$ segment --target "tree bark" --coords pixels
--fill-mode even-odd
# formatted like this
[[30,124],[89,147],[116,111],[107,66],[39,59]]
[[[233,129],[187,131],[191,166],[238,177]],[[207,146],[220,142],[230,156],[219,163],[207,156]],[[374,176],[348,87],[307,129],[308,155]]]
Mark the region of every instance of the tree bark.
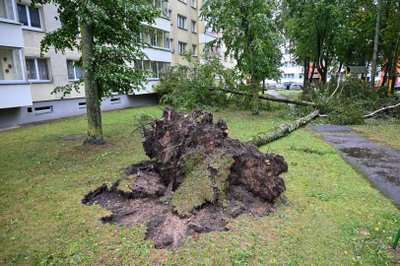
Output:
[[313,68],[312,66],[311,74],[309,78],[309,83],[311,84],[313,82],[313,78],[316,67],[316,65],[314,61],[313,63]]
[[86,106],[88,123],[87,138],[84,143],[87,144],[104,144],[101,115],[100,102],[98,88],[95,80],[94,79],[93,61],[94,53],[94,43],[93,30],[91,26],[85,22],[81,22],[80,27],[81,31],[82,51],[82,56],[83,66],[85,70],[84,80],[85,88]]
[[375,79],[376,71],[377,59],[379,40],[380,25],[381,5],[381,0],[377,0],[377,16],[375,28],[374,46],[373,51],[372,67],[371,76],[371,84],[374,88],[375,84]]
[[306,56],[304,57],[304,61],[303,68],[304,66],[303,79],[303,88],[306,89],[307,89],[310,83],[309,80],[309,73],[310,65],[310,61],[308,56]]
[[258,82],[253,79],[252,78],[251,84],[252,82],[253,98],[253,107],[252,114],[255,115],[259,115],[259,92],[258,88],[259,86]]
[[[262,95],[258,95],[258,98],[263,100],[279,102],[283,103],[299,105],[308,106],[317,106],[317,104],[316,103],[298,100],[280,99],[275,98]],[[242,92],[226,89],[220,89],[225,92],[234,94],[239,95],[254,97],[254,95],[248,93]]]
[[400,107],[400,103],[397,103],[396,105],[385,107],[375,111],[369,114],[363,116],[363,118],[370,118],[381,112],[388,110],[393,109]]
[[277,130],[273,132],[267,133],[263,135],[256,136],[252,138],[245,143],[250,144],[260,147],[263,146],[273,141],[283,137],[298,129],[303,126],[307,124],[315,118],[319,116],[319,110],[315,110],[315,111],[306,116],[299,119],[294,122],[295,123],[289,124],[284,124],[280,126]]

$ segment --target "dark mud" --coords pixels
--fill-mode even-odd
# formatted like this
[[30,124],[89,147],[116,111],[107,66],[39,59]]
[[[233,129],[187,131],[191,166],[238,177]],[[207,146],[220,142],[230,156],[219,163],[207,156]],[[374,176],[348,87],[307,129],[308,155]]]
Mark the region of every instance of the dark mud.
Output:
[[213,124],[213,114],[198,109],[190,114],[181,113],[169,108],[165,108],[162,118],[143,125],[144,149],[151,160],[131,166],[125,172],[128,177],[117,182],[110,188],[104,185],[87,195],[83,201],[84,204],[99,204],[112,212],[111,216],[103,218],[103,221],[126,226],[142,223],[147,224],[146,239],[152,240],[156,248],[178,248],[187,236],[215,231],[226,231],[229,221],[244,213],[261,217],[269,214],[275,201],[286,189],[282,174],[288,170],[287,164],[282,156],[262,153],[255,147],[228,137],[228,128],[224,120]]
[[224,206],[208,203],[204,204],[201,208],[196,209],[190,217],[182,217],[178,215],[168,203],[166,198],[154,196],[155,197],[142,197],[143,194],[138,194],[134,192],[130,193],[125,192],[118,189],[119,184],[117,181],[111,189],[104,185],[91,192],[83,199],[82,203],[89,205],[97,204],[111,211],[113,215],[101,218],[103,222],[116,224],[122,226],[128,226],[138,224],[147,224],[146,239],[151,240],[156,248],[168,248],[175,249],[179,247],[188,236],[216,231],[228,231],[227,224],[233,219],[243,214],[250,214],[256,217],[262,217],[268,215],[273,208],[273,204],[267,202],[260,197],[253,194],[240,186],[232,186],[228,194],[228,204]]
[[345,159],[353,166],[365,175],[373,185],[381,191],[385,195],[394,201],[398,205],[400,205],[400,153],[390,148],[375,143],[361,136],[360,134],[348,127],[331,125],[323,125],[319,126],[314,126],[313,129],[318,132],[321,133],[325,141],[337,149],[344,159]]

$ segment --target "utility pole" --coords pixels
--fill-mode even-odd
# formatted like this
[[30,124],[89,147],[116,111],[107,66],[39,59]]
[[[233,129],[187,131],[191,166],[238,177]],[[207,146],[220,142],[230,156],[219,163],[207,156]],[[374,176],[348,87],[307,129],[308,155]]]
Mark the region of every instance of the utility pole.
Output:
[[376,69],[377,61],[377,57],[379,41],[380,24],[381,8],[381,0],[377,0],[377,15],[375,31],[374,45],[373,54],[372,66],[371,77],[371,84],[374,88],[375,83]]

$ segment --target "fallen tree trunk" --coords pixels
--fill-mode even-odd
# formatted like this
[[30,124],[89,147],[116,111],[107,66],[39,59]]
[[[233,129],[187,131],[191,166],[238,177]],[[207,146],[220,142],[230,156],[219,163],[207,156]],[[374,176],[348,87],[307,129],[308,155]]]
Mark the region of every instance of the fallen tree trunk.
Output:
[[393,109],[400,107],[400,103],[397,103],[396,105],[385,107],[377,110],[369,114],[363,116],[363,118],[370,118],[376,115],[381,112]]
[[297,120],[293,123],[288,125],[289,124],[284,124],[279,127],[276,131],[269,133],[253,137],[245,143],[254,145],[258,147],[265,145],[271,142],[287,135],[299,128],[307,124],[315,118],[319,116],[319,110],[315,110],[315,111],[306,116],[301,118]]
[[[290,104],[300,105],[307,106],[317,106],[317,104],[316,103],[298,100],[280,99],[275,98],[261,95],[258,97],[263,100],[279,102]],[[252,95],[244,92],[241,92],[228,89],[221,89],[222,91],[238,95],[240,95],[252,97]]]

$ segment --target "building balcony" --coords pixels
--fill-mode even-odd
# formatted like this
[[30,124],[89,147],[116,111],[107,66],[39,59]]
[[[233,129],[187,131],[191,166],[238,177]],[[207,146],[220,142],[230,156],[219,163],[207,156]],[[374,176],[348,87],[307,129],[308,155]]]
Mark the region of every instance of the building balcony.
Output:
[[0,36],[2,36],[2,38],[0,38],[0,46],[14,47],[18,47],[20,48],[24,46],[23,34],[22,29],[22,24],[18,22],[11,20],[0,18]]
[[208,43],[217,39],[218,37],[217,35],[209,33],[204,33],[199,35],[199,43]]
[[158,47],[153,47],[151,48],[144,48],[144,52],[147,56],[150,61],[157,61],[168,62],[172,62],[172,52],[170,49]]
[[32,102],[31,89],[29,84],[1,84],[0,82],[0,109],[12,108],[19,107],[28,106],[32,105]]

